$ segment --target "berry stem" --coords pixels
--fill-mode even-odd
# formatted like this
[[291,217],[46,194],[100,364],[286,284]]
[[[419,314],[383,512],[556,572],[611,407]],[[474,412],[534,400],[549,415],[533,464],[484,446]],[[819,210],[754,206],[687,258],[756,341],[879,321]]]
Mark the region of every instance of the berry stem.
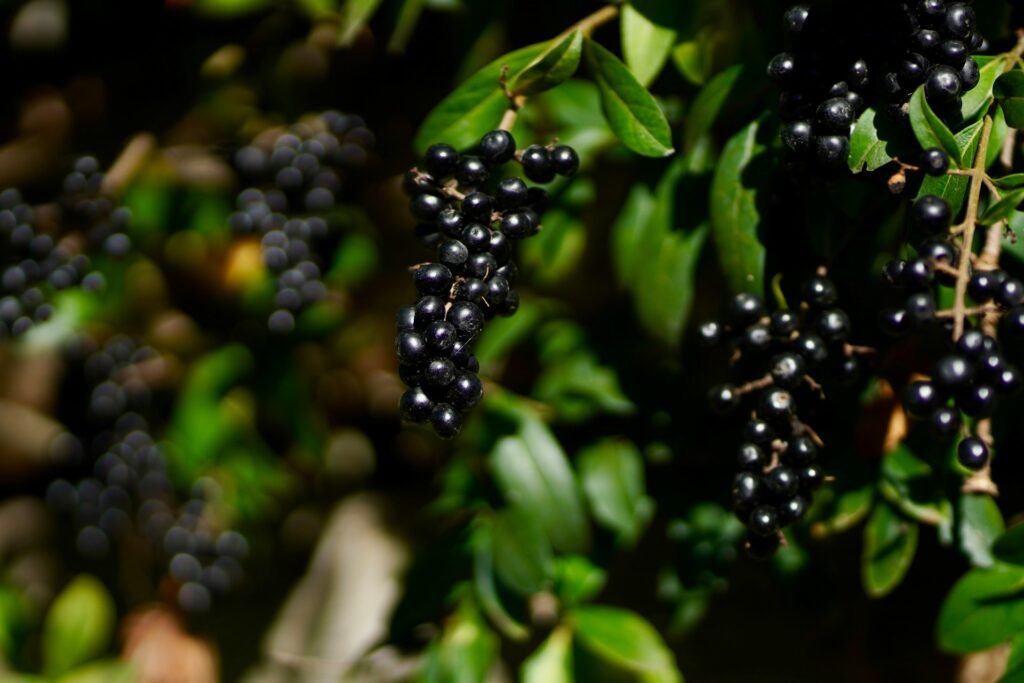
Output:
[[156,147],[156,139],[151,133],[140,133],[131,139],[104,176],[101,189],[103,193],[112,196],[119,196],[124,189],[138,173],[151,153]]
[[982,187],[984,186],[987,152],[993,124],[992,116],[985,116],[977,153],[971,171],[971,182],[965,219],[958,227],[962,227],[961,257],[958,266],[955,294],[953,340],[957,342],[963,333],[966,314],[966,293],[969,277],[970,260],[967,255],[971,253],[977,221]]

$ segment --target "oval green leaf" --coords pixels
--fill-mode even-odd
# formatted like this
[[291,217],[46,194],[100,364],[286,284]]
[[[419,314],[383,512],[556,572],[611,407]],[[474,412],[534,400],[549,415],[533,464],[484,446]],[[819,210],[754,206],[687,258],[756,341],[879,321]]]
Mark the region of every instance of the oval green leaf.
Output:
[[711,189],[710,222],[722,269],[727,281],[734,292],[748,291],[761,296],[763,289],[765,248],[758,238],[761,218],[757,203],[757,192],[760,185],[751,178],[749,170],[754,160],[766,150],[758,140],[761,123],[758,119],[736,134],[726,143],[716,169]]
[[1024,565],[1024,524],[1019,524],[1011,527],[998,537],[993,545],[993,552],[997,558],[1001,561],[1017,565]]
[[940,646],[948,652],[971,652],[989,648],[1007,640],[1024,629],[1024,570],[998,565],[992,568],[973,570],[958,581],[948,595],[941,609],[938,622],[938,634]]
[[527,596],[543,590],[548,584],[553,574],[553,558],[550,545],[537,518],[516,507],[510,507],[498,513],[492,521],[494,564],[498,576],[504,584],[519,594]]
[[533,95],[552,88],[568,80],[577,70],[581,59],[583,36],[581,31],[576,29],[561,39],[555,39],[549,48],[537,57],[513,78],[510,89],[515,95]]
[[608,50],[587,38],[584,42],[584,52],[588,67],[598,86],[605,116],[613,132],[628,148],[641,155],[653,157],[665,157],[673,152],[670,128],[664,114],[654,97],[640,84],[626,65]]
[[461,149],[467,148],[477,143],[482,136],[497,125],[508,106],[508,100],[500,84],[501,71],[507,66],[509,74],[516,74],[543,52],[547,45],[542,43],[526,47],[505,55],[487,65],[459,86],[431,111],[421,126],[415,139],[415,147],[421,154],[433,143],[445,142]]
[[868,595],[875,598],[882,597],[896,588],[902,580],[910,566],[916,551],[918,536],[918,524],[903,517],[887,503],[881,501],[875,507],[865,528],[862,564],[862,576],[865,589]]
[[73,580],[56,599],[46,617],[43,632],[43,668],[45,673],[51,676],[58,676],[66,673],[101,654],[109,644],[115,622],[115,609],[113,601],[103,585],[92,576],[82,575]]
[[572,632],[567,626],[563,625],[555,629],[539,648],[524,661],[522,671],[522,683],[573,683]]
[[1014,128],[1024,128],[1024,71],[1013,70],[999,76],[995,81],[993,87],[993,93],[1004,113],[1008,124]]
[[637,614],[621,608],[585,604],[574,609],[570,616],[580,643],[601,658],[617,667],[641,674],[645,683],[681,683],[683,677],[679,674],[673,655],[653,626]]
[[635,445],[626,440],[606,440],[592,446],[581,452],[578,457],[579,476],[595,519],[601,524],[615,533],[622,544],[632,544],[637,540],[653,515],[654,501],[646,496],[643,460]]
[[964,162],[955,138],[952,133],[946,125],[931,108],[924,94],[923,85],[915,91],[909,103],[909,115],[912,129],[921,147],[925,149],[934,148],[940,148],[948,154],[954,168],[959,168]]
[[1003,534],[1005,528],[1003,518],[998,506],[989,495],[963,494],[960,500],[958,533],[960,548],[976,567],[991,567],[995,561],[992,550],[995,540]]
[[674,46],[677,34],[675,30],[654,23],[631,5],[623,5],[620,22],[622,49],[626,63],[643,86],[649,85],[663,69]]

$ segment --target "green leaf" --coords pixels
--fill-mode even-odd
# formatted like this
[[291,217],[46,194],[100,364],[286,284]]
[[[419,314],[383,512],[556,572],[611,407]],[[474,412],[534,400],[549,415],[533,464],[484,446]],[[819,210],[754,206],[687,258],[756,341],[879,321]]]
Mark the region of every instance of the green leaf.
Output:
[[1010,218],[1017,208],[1024,200],[1024,187],[1005,194],[997,201],[988,207],[977,222],[981,225],[991,225]]
[[1018,524],[1009,528],[995,540],[992,550],[996,558],[1003,562],[1024,566],[1024,524]]
[[490,464],[500,488],[508,501],[520,505],[524,511],[536,516],[553,546],[564,552],[583,552],[590,543],[590,532],[584,512],[582,500],[566,455],[546,426],[535,416],[524,409],[518,414],[521,421],[518,435],[502,438],[496,445],[490,457]]
[[481,608],[495,626],[509,639],[519,641],[527,639],[530,631],[510,615],[501,600],[495,581],[495,560],[493,527],[488,521],[481,519],[473,530],[470,542],[473,553],[473,588]]
[[[963,205],[969,185],[969,177],[961,175],[947,175],[937,176],[926,176],[922,181],[917,197],[929,194],[935,194],[945,199],[950,203],[954,216],[959,213]],[[974,157],[980,143],[980,136],[984,121],[979,121],[956,133],[955,137],[958,151],[957,157],[965,160],[966,165],[973,165]]]
[[993,543],[1005,530],[1003,518],[998,506],[990,496],[984,495],[962,494],[959,503],[959,540],[961,549],[974,565],[980,567],[988,567],[993,565],[995,561],[992,550]]
[[682,76],[695,85],[703,85],[707,80],[712,70],[714,46],[710,31],[701,30],[694,39],[681,42],[673,50],[671,54],[673,63]]
[[655,502],[646,496],[643,459],[633,442],[609,439],[594,445],[581,452],[578,457],[579,476],[592,511],[597,521],[617,535],[620,542],[631,545],[637,540],[653,516]]
[[910,566],[916,551],[918,535],[918,524],[902,517],[889,505],[883,502],[876,505],[865,529],[862,563],[862,577],[867,594],[874,598],[882,597],[896,588],[902,580]]
[[568,606],[591,600],[603,589],[607,582],[607,573],[584,556],[577,555],[568,555],[555,558],[556,585],[555,592],[563,604]]
[[761,218],[757,203],[757,189],[760,185],[751,176],[752,167],[766,148],[757,140],[762,121],[756,120],[733,136],[725,145],[712,182],[710,215],[712,231],[723,272],[733,292],[747,291],[761,296],[763,289],[765,250],[758,238]]
[[43,629],[43,670],[47,675],[58,676],[70,671],[105,651],[110,641],[115,623],[115,609],[113,601],[102,584],[96,578],[80,574],[58,596],[47,614]]
[[633,282],[640,267],[643,263],[645,242],[644,237],[645,229],[650,223],[656,204],[654,195],[648,187],[641,183],[635,183],[632,188],[611,230],[611,256],[618,281],[623,287]]
[[929,525],[938,526],[950,531],[953,517],[952,504],[934,476],[932,466],[915,455],[905,443],[901,443],[896,450],[885,455],[882,461],[880,491],[889,502],[906,515],[915,520]]
[[495,515],[492,521],[493,546],[495,569],[500,580],[511,589],[523,595],[531,595],[544,589],[548,584],[553,574],[553,558],[549,542],[537,518],[516,507],[509,507]]
[[582,53],[583,35],[579,29],[573,31],[557,42],[552,41],[549,47],[515,76],[510,85],[510,90],[516,95],[533,95],[552,88],[570,79],[578,69]]
[[831,503],[828,517],[814,524],[811,531],[815,537],[825,537],[841,533],[850,529],[866,518],[871,511],[874,503],[874,485],[866,484],[862,486],[839,493]]
[[195,0],[193,6],[198,14],[219,18],[231,18],[264,10],[271,4],[269,0]]
[[1024,633],[1020,633],[1012,640],[1010,652],[1006,664],[1005,673],[998,683],[1024,683]]
[[[688,233],[674,231],[665,236],[660,247],[647,267],[641,271],[633,292],[638,314],[641,322],[653,335],[666,345],[677,346],[684,332],[693,303],[695,273],[701,250],[708,232],[708,224],[702,224]],[[651,292],[657,292],[658,296],[652,296]]]
[[579,350],[547,363],[534,388],[533,395],[538,399],[552,406],[557,413],[559,420],[575,422],[589,419],[599,412],[616,415],[624,415],[633,413],[636,407],[623,393],[617,374],[613,368],[602,365],[594,354],[588,350]]
[[999,189],[1016,189],[1024,187],[1024,173],[1017,173],[997,178],[993,178],[992,181]]
[[863,171],[873,171],[891,162],[893,157],[889,154],[887,141],[880,139],[876,125],[876,111],[872,108],[868,108],[862,113],[855,126],[850,141],[850,151],[848,161],[849,168],[854,173],[859,173]]
[[541,43],[519,49],[495,60],[483,68],[458,87],[433,109],[421,126],[415,140],[416,149],[422,154],[433,143],[446,142],[460,149],[467,148],[477,143],[482,136],[497,125],[508,106],[508,100],[500,85],[500,78],[503,68],[507,66],[510,74],[516,74],[545,50],[547,44]]
[[532,335],[544,317],[544,313],[540,305],[529,301],[524,301],[516,315],[509,317],[497,318],[488,324],[477,345],[476,354],[481,364],[492,365],[504,359],[513,349]]
[[912,129],[921,147],[925,149],[934,148],[940,148],[948,154],[954,168],[959,168],[964,162],[955,138],[947,126],[932,110],[924,94],[923,85],[915,91],[909,103],[909,115]]
[[[993,87],[996,80],[1003,72],[1006,63],[1003,55],[986,62],[980,66],[980,75],[978,84],[961,98],[961,119],[965,122],[973,121],[977,117],[988,111],[989,107],[993,100]],[[981,64],[982,59],[974,58]]]
[[432,643],[425,658],[424,666],[416,680],[422,683],[479,683],[486,680],[489,672],[498,656],[499,640],[483,619],[474,601],[468,593],[463,593],[455,613],[446,621],[441,637]]
[[718,74],[698,93],[687,115],[683,136],[682,148],[684,153],[690,153],[702,138],[709,133],[743,73],[743,65],[735,65]]
[[1004,73],[995,80],[993,88],[994,95],[1005,115],[1008,125],[1014,128],[1024,128],[1024,72],[1015,69]]
[[620,23],[622,49],[625,61],[641,85],[649,85],[660,73],[669,57],[676,40],[676,31],[653,22],[632,6],[627,4],[622,7]]
[[118,660],[105,660],[88,664],[58,678],[54,683],[132,683],[138,679],[137,674],[134,668],[130,663]]
[[573,683],[572,648],[572,631],[564,624],[555,629],[539,648],[523,662],[521,683]]
[[944,601],[938,618],[938,634],[940,646],[948,652],[971,652],[989,648],[1007,640],[1024,629],[1024,569],[997,565],[991,568],[972,570],[956,583]]
[[598,86],[601,96],[602,108],[613,132],[628,148],[641,155],[653,157],[669,156],[673,151],[670,127],[657,101],[636,79],[627,67],[615,55],[595,42],[588,39],[584,41],[584,52],[588,67]]
[[620,668],[639,674],[645,683],[678,683],[682,681],[671,652],[653,626],[637,614],[621,608],[592,605],[585,605],[576,607],[569,615],[580,643],[599,657]]
[[372,18],[381,5],[381,0],[346,0],[340,14],[338,37],[338,45],[343,47],[350,46],[368,21]]

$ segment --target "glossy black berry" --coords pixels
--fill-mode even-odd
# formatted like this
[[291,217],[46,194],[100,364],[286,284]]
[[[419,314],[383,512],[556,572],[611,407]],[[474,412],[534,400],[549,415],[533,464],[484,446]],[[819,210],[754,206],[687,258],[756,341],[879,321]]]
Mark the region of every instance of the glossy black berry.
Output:
[[436,224],[438,229],[443,235],[456,239],[460,237],[465,225],[465,219],[462,213],[452,208],[445,208],[437,215]]
[[830,307],[834,305],[838,298],[838,293],[834,284],[831,280],[823,276],[813,276],[804,283],[801,289],[802,300],[809,304],[810,306],[821,309]]
[[783,127],[781,135],[782,141],[787,151],[794,155],[801,156],[809,155],[815,148],[815,138],[812,124],[807,121],[799,120],[788,123]]
[[494,197],[500,210],[505,211],[518,208],[522,206],[527,202],[528,194],[528,188],[526,184],[522,179],[516,177],[512,177],[501,180],[496,187]]
[[452,405],[445,403],[439,403],[434,406],[429,417],[430,422],[436,434],[440,437],[445,439],[454,438],[461,430],[463,420],[461,415]]
[[993,299],[999,291],[1001,285],[1006,276],[1000,271],[992,271],[980,270],[973,273],[968,283],[968,287],[967,291],[970,297],[977,303],[984,303]]
[[791,84],[797,77],[797,66],[795,57],[789,53],[784,52],[775,55],[769,63],[767,69],[768,76],[784,85]]
[[567,145],[557,145],[550,152],[551,163],[556,174],[563,176],[572,176],[579,170],[580,160],[576,151],[571,147]]
[[400,361],[411,366],[417,366],[425,364],[429,358],[429,351],[426,340],[420,333],[407,331],[399,334],[396,340],[396,352]]
[[512,239],[522,239],[535,233],[538,227],[538,219],[536,213],[529,209],[525,209],[521,211],[506,214],[502,220],[501,227],[502,232],[508,237]]
[[457,150],[452,146],[445,144],[435,144],[427,150],[424,160],[424,164],[426,169],[429,174],[438,179],[442,179],[453,175],[458,167],[459,157]]
[[441,212],[446,206],[446,201],[434,194],[421,194],[412,199],[410,209],[414,216],[423,221],[432,221],[436,219]]
[[810,12],[809,6],[803,4],[790,7],[784,14],[783,19],[784,26],[788,33],[793,37],[799,36],[802,31]]
[[769,423],[762,420],[751,420],[744,425],[742,436],[743,440],[753,443],[762,447],[769,446],[775,438],[775,432]]
[[842,135],[824,135],[816,138],[815,145],[815,158],[822,167],[828,169],[836,169],[846,165],[849,154],[849,138]]
[[967,58],[959,74],[962,84],[963,91],[969,91],[976,87],[980,81],[980,69],[974,58]]
[[851,324],[849,317],[846,312],[840,309],[830,309],[822,312],[818,320],[817,328],[820,335],[825,339],[829,341],[843,341],[849,336]]
[[834,97],[823,102],[816,111],[816,125],[817,129],[827,133],[836,133],[847,134],[854,121],[856,114],[852,105],[843,97]]
[[783,462],[795,467],[807,466],[813,463],[817,457],[818,453],[818,448],[811,439],[805,436],[802,436],[791,439],[788,443],[782,455]]
[[462,266],[469,257],[470,253],[468,248],[463,242],[453,239],[448,239],[441,243],[438,249],[438,261],[451,270],[456,270]]
[[965,415],[975,418],[990,417],[996,408],[996,392],[994,388],[985,384],[976,384],[965,388],[957,397],[957,405]]
[[431,324],[423,334],[428,346],[430,352],[436,355],[446,355],[453,347],[457,340],[457,332],[453,324],[443,321],[438,321]]
[[951,103],[959,97],[962,91],[962,82],[959,75],[959,71],[948,66],[940,64],[932,67],[929,71],[925,86],[925,92],[928,102],[941,105]]
[[402,416],[406,419],[413,422],[420,423],[428,420],[434,407],[434,402],[418,387],[406,391],[402,396],[400,402],[400,408]]
[[462,212],[467,219],[489,225],[493,208],[493,199],[488,195],[482,192],[471,192],[464,197],[461,206]]
[[797,474],[787,467],[779,466],[774,469],[765,476],[766,485],[770,492],[778,498],[786,498],[793,495],[798,491],[799,483]]
[[471,156],[464,156],[459,161],[456,171],[456,178],[461,185],[472,187],[477,187],[483,184],[487,180],[489,173],[487,166],[479,157]]
[[920,326],[934,319],[936,308],[934,297],[931,294],[923,293],[912,294],[907,300],[905,307],[908,319],[913,326]]
[[471,339],[477,336],[483,331],[484,317],[479,307],[475,304],[467,302],[455,302],[448,311],[447,320],[454,325],[461,340]]
[[912,206],[911,213],[914,223],[923,230],[929,233],[945,233],[952,224],[952,213],[950,205],[942,198],[935,195],[926,195],[918,198]]
[[745,443],[740,446],[737,453],[737,466],[742,470],[757,472],[761,471],[769,462],[769,458],[759,446],[753,443]]
[[816,366],[825,361],[828,357],[828,349],[824,340],[820,337],[814,334],[802,334],[795,342],[793,347],[805,360],[809,366]]
[[698,339],[701,345],[706,348],[710,348],[715,346],[722,340],[723,332],[721,325],[715,321],[709,321],[700,325],[698,329]]
[[794,407],[792,395],[786,390],[779,388],[772,388],[763,392],[758,403],[758,415],[763,419],[774,422],[782,421],[788,419],[792,414]]
[[961,416],[959,411],[955,409],[943,406],[935,410],[931,417],[930,424],[931,431],[936,438],[943,440],[951,439],[959,433],[962,422]]
[[775,384],[783,388],[792,389],[798,386],[802,381],[806,372],[806,365],[803,357],[794,353],[783,353],[772,358],[770,365],[770,374]]
[[942,402],[939,393],[931,382],[923,381],[914,381],[907,385],[903,395],[903,406],[911,416],[922,419],[931,415]]
[[902,336],[906,334],[910,331],[911,326],[905,309],[897,308],[886,308],[879,312],[879,327],[885,333],[892,336]]
[[940,176],[945,174],[949,168],[950,164],[950,160],[947,154],[941,148],[929,148],[922,153],[921,162],[921,166],[928,175],[935,176]]
[[730,412],[738,406],[740,401],[740,397],[736,392],[736,387],[726,384],[716,386],[711,389],[708,395],[709,404],[713,412],[724,414]]
[[522,151],[520,162],[524,172],[530,180],[540,183],[547,183],[554,179],[555,172],[550,153],[546,148],[538,145],[531,145]]
[[424,295],[447,296],[453,282],[452,272],[445,265],[438,263],[433,263],[418,267],[414,272],[414,282],[418,291]]
[[973,368],[967,360],[957,355],[952,355],[941,358],[936,366],[932,380],[936,387],[942,392],[951,393],[967,385],[972,379]]
[[421,297],[415,306],[415,325],[418,330],[424,331],[433,323],[444,319],[445,313],[445,299],[435,296]]
[[959,463],[968,470],[979,471],[988,465],[990,455],[988,447],[979,437],[970,436],[965,438],[958,444],[957,451],[957,458]]
[[949,5],[946,11],[944,25],[945,32],[954,38],[961,39],[967,38],[975,29],[977,21],[975,11],[968,5],[962,2],[958,2]]
[[761,505],[753,510],[749,516],[747,525],[751,532],[757,536],[766,537],[771,536],[777,533],[779,529],[779,521],[778,514],[775,508],[767,505]]
[[486,163],[494,165],[506,163],[513,158],[516,150],[516,143],[510,132],[503,130],[495,130],[486,134],[481,140],[479,147],[479,155]]
[[788,339],[797,329],[799,321],[797,317],[792,311],[786,310],[780,310],[772,313],[770,317],[769,329],[773,337],[781,339]]
[[449,387],[448,400],[453,406],[461,410],[467,410],[476,406],[480,401],[483,395],[483,388],[480,379],[474,372],[463,372],[458,374]]
[[998,304],[1004,307],[1012,307],[1024,304],[1024,284],[1018,278],[1006,278],[999,286],[995,297]]
[[734,506],[740,510],[749,509],[759,503],[761,498],[764,494],[764,488],[758,475],[750,472],[741,472],[734,477],[731,492]]
[[735,296],[729,303],[727,313],[729,321],[734,327],[741,327],[758,320],[764,315],[764,306],[761,299],[752,294],[746,293],[742,293]]

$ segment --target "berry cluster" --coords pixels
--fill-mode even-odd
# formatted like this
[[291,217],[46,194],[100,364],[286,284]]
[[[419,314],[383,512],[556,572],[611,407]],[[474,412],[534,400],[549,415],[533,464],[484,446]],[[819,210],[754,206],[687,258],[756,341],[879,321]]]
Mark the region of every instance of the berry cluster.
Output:
[[976,29],[975,10],[964,2],[946,3],[942,0],[920,0],[914,3],[876,0],[863,3],[824,3],[792,6],[784,15],[785,26],[792,39],[792,50],[775,55],[768,67],[768,74],[782,86],[781,109],[785,123],[782,138],[788,157],[796,165],[812,163],[825,170],[845,167],[851,127],[866,107],[875,106],[898,118],[905,118],[904,106],[914,90],[923,84],[928,101],[940,115],[949,118],[959,111],[960,96],[976,86],[980,77],[979,67],[970,54],[986,48],[984,39]]
[[21,192],[11,187],[0,192],[0,337],[23,335],[37,323],[50,319],[54,310],[52,299],[56,292],[76,287],[94,291],[104,288],[105,282],[102,274],[93,270],[90,258],[83,252],[99,246],[112,256],[123,257],[131,250],[131,242],[126,233],[131,217],[127,208],[117,206],[112,198],[102,191],[103,175],[94,157],[82,157],[75,162],[72,171],[64,178],[62,194],[54,202],[38,210],[26,202]]
[[736,370],[746,383],[716,385],[708,395],[712,409],[719,413],[732,413],[747,399],[752,412],[743,429],[743,442],[738,451],[738,472],[733,481],[732,496],[735,509],[749,529],[747,546],[753,555],[769,554],[779,545],[781,528],[800,519],[806,513],[812,493],[822,484],[823,474],[817,458],[822,442],[815,432],[797,416],[798,405],[821,399],[825,391],[811,373],[830,383],[847,381],[857,374],[863,349],[848,344],[851,319],[836,304],[838,297],[834,284],[824,275],[816,275],[803,284],[799,310],[780,309],[769,314],[763,302],[753,294],[739,294],[731,300],[725,321],[703,323],[698,332],[705,347],[728,343],[733,352]]
[[308,306],[327,297],[327,288],[321,278],[322,261],[319,257],[331,232],[330,214],[337,205],[349,174],[366,163],[375,138],[360,117],[328,111],[310,120],[297,123],[285,132],[273,132],[257,138],[252,144],[238,150],[234,157],[235,167],[247,185],[237,197],[237,209],[228,220],[235,234],[260,236],[264,264],[274,276],[276,285],[275,308],[268,320],[270,331],[286,334],[294,329],[297,315]]
[[[965,432],[964,416],[975,421],[990,417],[996,409],[999,398],[1016,395],[1023,384],[1019,370],[1005,358],[995,337],[981,329],[966,329],[952,347],[934,366],[929,380],[915,380],[907,385],[903,399],[904,408],[912,417],[929,422],[932,433],[941,440],[951,439]],[[953,330],[953,311],[938,309],[936,286],[954,287],[961,258],[960,250],[944,238],[936,237],[926,241],[912,260],[894,259],[884,266],[883,277],[903,299],[902,305],[883,309],[880,315],[880,325],[885,332],[896,337],[935,331],[947,339]],[[964,312],[974,315],[993,315],[1001,318],[1004,334],[1018,339],[1024,336],[1024,283],[1002,271],[978,269],[970,273],[966,293],[976,306]],[[939,197],[923,196],[914,204],[912,216],[919,226],[934,233],[948,230],[951,220],[950,206]],[[958,449],[959,462],[968,469],[981,470],[989,463],[989,446],[976,434],[961,439]]]
[[76,441],[70,464],[77,466],[80,476],[74,481],[64,478],[53,480],[46,493],[47,503],[57,512],[70,516],[76,530],[76,545],[82,556],[96,560],[107,556],[113,547],[136,535],[153,543],[174,585],[179,605],[187,611],[204,611],[210,606],[211,596],[226,594],[242,577],[241,561],[247,552],[247,543],[243,535],[231,530],[217,530],[207,501],[216,497],[216,483],[197,481],[189,501],[179,505],[169,473],[165,450],[152,436],[150,424],[144,414],[152,411],[152,393],[146,380],[146,365],[160,362],[159,354],[152,348],[139,346],[129,337],[115,336],[84,359],[83,375],[90,388],[87,415],[92,434],[86,450],[71,436],[61,437]]
[[415,305],[403,308],[398,314],[396,348],[400,362],[399,377],[411,388],[401,397],[402,416],[413,422],[430,422],[438,436],[452,438],[462,429],[463,413],[476,405],[482,397],[482,385],[477,373],[480,366],[471,351],[472,342],[483,330],[485,321],[497,315],[510,316],[519,308],[519,295],[513,288],[517,272],[513,257],[514,243],[537,233],[541,227],[540,216],[549,201],[545,189],[529,186],[520,177],[497,177],[502,166],[513,160],[518,161],[527,179],[539,183],[551,182],[556,175],[571,176],[580,168],[577,152],[565,144],[548,147],[532,145],[518,152],[512,134],[497,129],[482,137],[475,155],[461,155],[450,145],[436,144],[427,151],[422,169],[414,169],[406,175],[404,187],[411,199],[409,208],[418,221],[415,231],[426,246],[436,249],[437,260],[411,268],[419,299]]

